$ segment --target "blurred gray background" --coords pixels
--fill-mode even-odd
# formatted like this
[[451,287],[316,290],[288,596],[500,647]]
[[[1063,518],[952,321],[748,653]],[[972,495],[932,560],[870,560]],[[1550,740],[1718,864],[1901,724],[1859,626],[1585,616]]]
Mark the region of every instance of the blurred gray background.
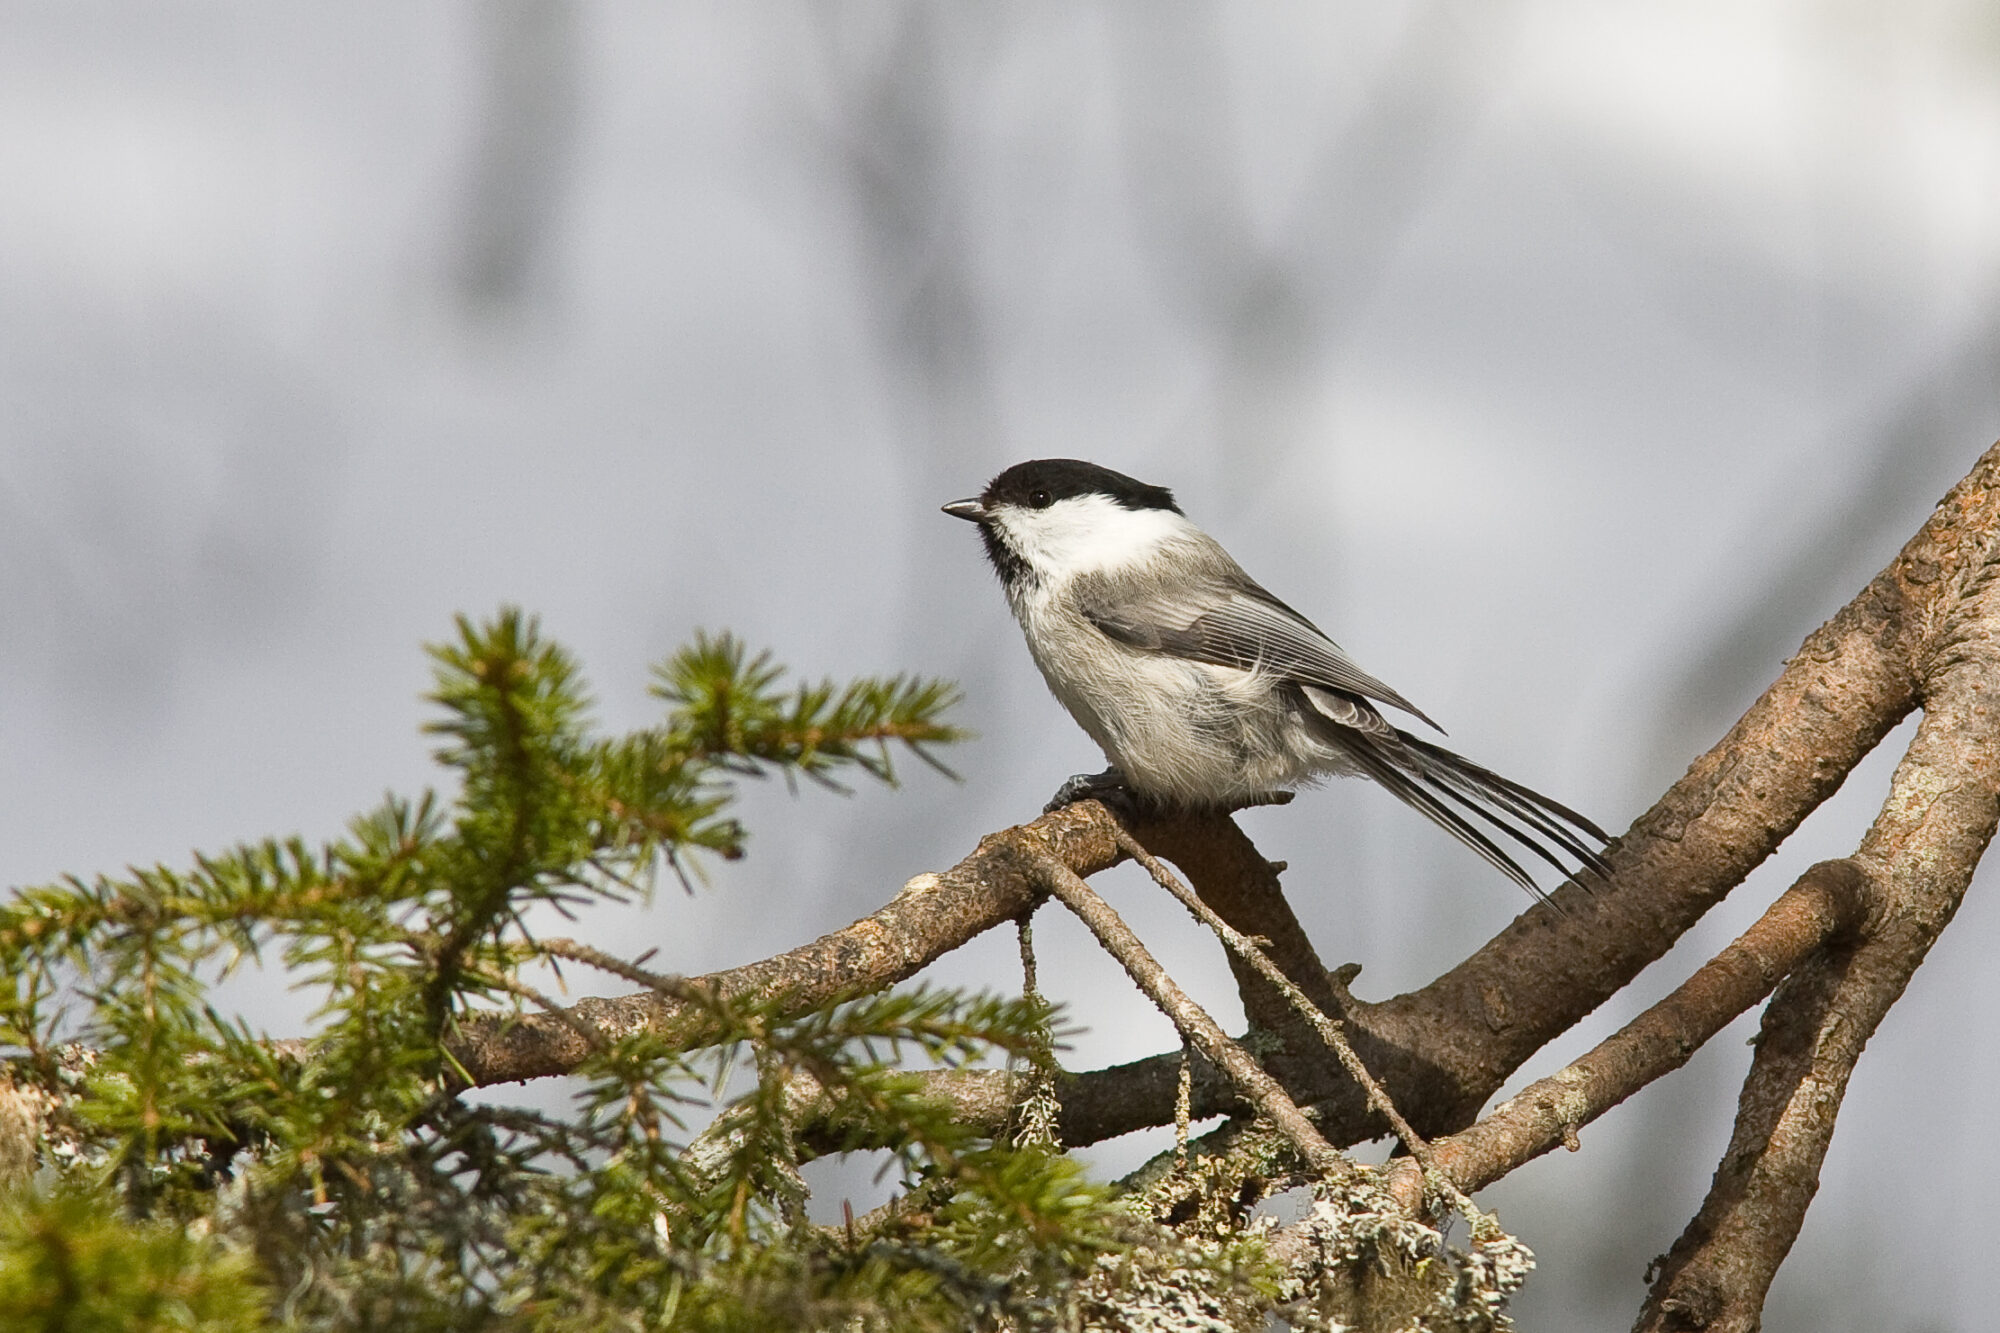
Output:
[[[384,791],[429,784],[421,643],[512,600],[582,655],[609,727],[650,720],[645,669],[699,627],[730,627],[814,675],[921,670],[964,683],[962,786],[916,768],[901,793],[748,792],[754,851],[701,891],[589,922],[586,934],[690,972],[743,962],[840,926],[1101,762],[1036,678],[970,531],[936,511],[1022,457],[1081,455],[1166,485],[1264,581],[1447,725],[1462,750],[1621,829],[1742,711],[1804,635],[1861,587],[2000,430],[2000,18],[1981,4],[982,5],[132,4],[47,0],[0,11],[0,870],[7,885],[109,871],[276,832],[326,837]],[[1977,889],[1860,1066],[1807,1228],[1772,1297],[1770,1329],[1978,1329],[1989,1309],[1984,1211],[2000,1176],[1985,1110],[1999,1083],[1989,898]],[[1726,1137],[1750,1018],[1672,1077],[1485,1196],[1542,1261],[1518,1311],[1528,1329],[1626,1327],[1646,1266],[1693,1213]],[[1428,980],[1526,905],[1508,883],[1385,796],[1350,783],[1247,818],[1330,962],[1363,961],[1359,993],[1378,997]],[[1907,727],[1713,921],[1522,1077],[1549,1072],[1673,986],[1813,860],[1853,848]],[[1170,1047],[1168,1028],[1054,912],[1041,916],[1042,975],[1088,1029],[1067,1059],[1082,1067]],[[1237,1022],[1221,957],[1143,881],[1121,871],[1106,888],[1198,996]],[[1018,987],[1011,934],[982,941],[937,970],[950,983]],[[230,994],[273,1032],[297,1032],[312,1003],[267,977]],[[1161,1145],[1143,1135],[1095,1150],[1097,1170],[1119,1173]],[[820,1169],[830,1206],[874,1187],[853,1165]]]

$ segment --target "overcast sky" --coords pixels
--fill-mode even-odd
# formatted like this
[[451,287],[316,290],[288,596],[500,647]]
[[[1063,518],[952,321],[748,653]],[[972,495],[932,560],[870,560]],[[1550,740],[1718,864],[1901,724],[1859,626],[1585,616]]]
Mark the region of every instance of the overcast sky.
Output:
[[[590,934],[692,972],[747,961],[845,923],[1102,762],[1040,686],[969,530],[936,511],[1022,457],[1083,456],[1165,485],[1261,579],[1447,726],[1466,753],[1622,829],[1741,713],[1804,635],[1859,590],[2000,430],[2000,23],[1980,4],[1091,5],[129,4],[50,0],[0,10],[0,873],[8,885],[165,860],[267,834],[331,835],[382,794],[436,781],[422,736],[423,643],[449,634],[452,615],[520,603],[582,657],[609,727],[650,720],[646,668],[701,627],[730,627],[812,675],[915,670],[963,682],[961,785],[918,770],[900,793],[748,792],[754,851],[700,894],[590,923]],[[1772,1294],[1770,1329],[1972,1329],[1988,1311],[1983,1211],[2000,1178],[1985,1110],[2000,1079],[1994,1043],[1956,1040],[2000,1005],[1985,959],[1997,917],[1979,886],[1861,1063],[1806,1231]],[[1746,1018],[1678,1073],[1485,1196],[1542,1259],[1519,1309],[1525,1328],[1621,1327],[1707,1185],[1748,1059]],[[1370,998],[1420,984],[1499,929],[1526,900],[1457,845],[1380,794],[1351,784],[1245,817],[1330,962],[1361,961]],[[1546,1074],[1675,985],[1814,859],[1851,851],[1880,797],[1904,730],[1763,871],[1634,988],[1522,1074]],[[1081,1067],[1170,1047],[1168,1028],[1073,929],[1042,915],[1043,973],[1089,1031],[1067,1058]],[[1221,956],[1136,876],[1104,883],[1184,982],[1235,1022]],[[1011,936],[968,949],[948,979],[1018,987]],[[238,992],[273,1031],[296,1031],[307,1005],[275,983]],[[1140,1161],[1156,1139],[1098,1149],[1106,1174]]]

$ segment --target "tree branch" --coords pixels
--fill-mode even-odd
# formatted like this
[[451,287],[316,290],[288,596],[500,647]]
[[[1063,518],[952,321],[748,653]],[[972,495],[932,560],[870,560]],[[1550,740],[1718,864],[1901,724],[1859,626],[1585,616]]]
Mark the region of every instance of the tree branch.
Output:
[[[972,854],[946,872],[919,875],[878,911],[797,949],[747,965],[686,980],[723,999],[776,1002],[788,1013],[798,1013],[886,989],[986,930],[1012,919],[1034,903],[1041,892],[1033,866],[1037,856],[1048,855],[1084,874],[1097,873],[1119,859],[1113,828],[1100,810],[1074,807],[986,837]],[[563,1074],[575,1069],[591,1049],[570,1024],[547,1014],[467,1019],[450,1049],[476,1086]],[[611,1041],[644,1029],[691,1048],[714,1039],[704,1009],[651,990],[627,997],[580,1000],[571,1011]]]
[[[1343,1001],[1278,882],[1283,865],[1266,860],[1232,819],[1212,818],[1139,826],[1145,837],[1121,828],[1113,829],[1123,851],[1143,863],[1155,853],[1182,868],[1200,901],[1239,934],[1264,941],[1263,954],[1323,1014],[1340,1014]],[[1234,950],[1228,957],[1250,1026],[1277,1037],[1279,1047],[1266,1061],[1280,1082],[1310,1082],[1319,1066],[1323,1049],[1313,1026],[1275,980]],[[1158,879],[1154,865],[1145,866]]]
[[1276,1127],[1320,1176],[1345,1180],[1355,1173],[1354,1164],[1332,1147],[1293,1102],[1281,1085],[1222,1031],[1212,1018],[1185,994],[1125,924],[1116,912],[1066,865],[1045,856],[1040,864],[1044,885],[1088,927],[1134,981],[1194,1047],[1225,1073],[1248,1101]]
[[1355,1053],[1339,1021],[1317,1005],[1277,965],[1252,937],[1245,936],[1121,829],[1120,847],[1142,864],[1156,882],[1217,935],[1231,954],[1232,963],[1248,969],[1283,997],[1296,1018],[1303,1019],[1323,1047],[1336,1058],[1345,1072],[1362,1088],[1371,1108],[1379,1113],[1426,1169],[1430,1168],[1427,1142],[1410,1126]]
[[[1772,991],[1786,975],[1830,940],[1860,930],[1875,899],[1860,866],[1846,860],[1822,862],[1811,868],[1746,931],[1672,993],[1574,1063],[1528,1087],[1469,1128],[1431,1143],[1432,1165],[1460,1190],[1480,1189],[1560,1144],[1576,1148],[1576,1131],[1656,1079],[1682,1066],[1712,1036]],[[1405,1195],[1416,1188],[1414,1162],[1398,1167],[1390,1189]]]
[[[1883,922],[1863,943],[1812,960],[1783,985],[1767,1010],[1729,1144],[1702,1208],[1662,1262],[1636,1326],[1639,1330],[1754,1330],[1775,1271],[1793,1244],[1814,1193],[1839,1108],[1859,1053],[1957,908],[2000,817],[2000,590],[2000,551],[1983,559],[1936,566],[1928,574],[1952,600],[1923,622],[1926,716],[1893,779],[1890,795],[1855,856],[1884,890]],[[1975,504],[1962,488],[1946,501],[1946,508]]]

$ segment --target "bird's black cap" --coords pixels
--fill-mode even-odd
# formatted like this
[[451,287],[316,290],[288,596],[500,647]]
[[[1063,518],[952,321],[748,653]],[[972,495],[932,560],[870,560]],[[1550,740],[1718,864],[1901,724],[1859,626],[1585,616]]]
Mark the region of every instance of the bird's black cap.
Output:
[[1144,483],[1126,475],[1086,461],[1069,459],[1030,460],[1010,467],[992,480],[979,499],[986,510],[1002,503],[1037,509],[1064,499],[1100,493],[1129,510],[1164,510],[1181,513],[1169,489]]

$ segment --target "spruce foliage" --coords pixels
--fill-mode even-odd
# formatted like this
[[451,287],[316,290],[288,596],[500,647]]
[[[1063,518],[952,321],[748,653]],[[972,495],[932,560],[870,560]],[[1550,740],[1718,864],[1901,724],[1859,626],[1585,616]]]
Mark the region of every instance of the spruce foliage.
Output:
[[[893,783],[897,756],[926,761],[953,739],[951,686],[905,677],[788,686],[782,669],[729,636],[699,637],[656,669],[659,725],[616,737],[597,733],[576,661],[519,611],[507,610],[433,647],[436,757],[452,779],[442,791],[387,799],[326,846],[276,839],[131,874],[24,889],[0,910],[0,1037],[10,1057],[0,1113],[34,1121],[40,1159],[13,1171],[0,1214],[0,1325],[78,1328],[571,1329],[947,1328],[1060,1324],[1070,1285],[1126,1248],[1133,1218],[1060,1153],[976,1136],[918,1093],[906,1066],[1037,1056],[1048,1040],[1050,1013],[1037,1002],[921,990],[879,994],[801,1017],[720,999],[627,961],[563,952],[705,1006],[718,1042],[694,1051],[585,1031],[593,1047],[571,1115],[540,1114],[466,1095],[447,1043],[467,1016],[554,1006],[526,978],[556,957],[528,922],[647,894],[662,867],[685,881],[707,856],[742,856],[747,833],[730,812],[739,780],[774,773],[839,789],[851,773]],[[838,1094],[855,1143],[888,1144],[921,1211],[887,1226],[821,1228],[808,1223],[785,1099],[804,1084]],[[211,1006],[209,985],[249,961],[281,967],[322,999],[311,1034],[289,1041]]]

